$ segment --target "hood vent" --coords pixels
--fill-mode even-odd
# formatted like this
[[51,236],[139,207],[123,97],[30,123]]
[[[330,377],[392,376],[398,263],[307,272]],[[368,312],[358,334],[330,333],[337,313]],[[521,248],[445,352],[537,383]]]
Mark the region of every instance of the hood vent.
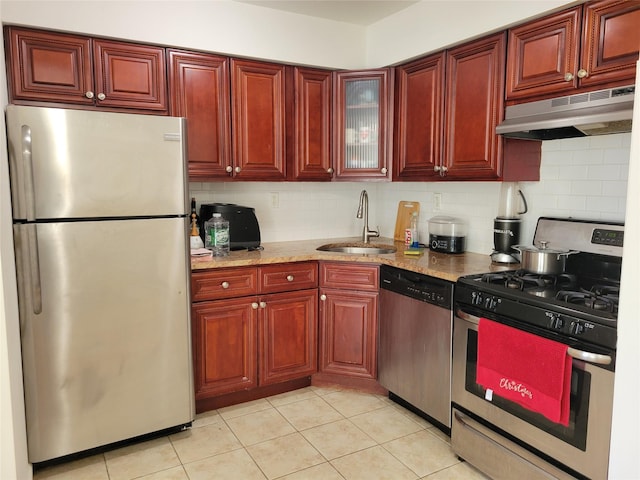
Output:
[[520,104],[506,107],[504,120],[495,131],[503,136],[526,139],[545,140],[630,132],[632,124],[633,105],[635,86],[622,87],[577,94],[568,96]]

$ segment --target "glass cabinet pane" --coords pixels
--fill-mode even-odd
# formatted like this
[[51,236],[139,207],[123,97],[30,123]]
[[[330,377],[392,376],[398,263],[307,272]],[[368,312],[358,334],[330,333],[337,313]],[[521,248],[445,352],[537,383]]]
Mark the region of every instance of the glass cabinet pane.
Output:
[[365,80],[352,80],[345,82],[345,132],[344,153],[345,167],[351,169],[370,169],[377,168],[379,164],[378,151],[378,142],[380,107],[380,79],[369,79]]

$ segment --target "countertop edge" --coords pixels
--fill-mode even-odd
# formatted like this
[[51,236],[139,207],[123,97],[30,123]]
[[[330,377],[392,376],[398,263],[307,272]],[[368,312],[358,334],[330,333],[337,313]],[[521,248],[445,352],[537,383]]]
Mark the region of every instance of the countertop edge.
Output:
[[191,272],[213,269],[311,261],[333,261],[384,264],[454,282],[460,277],[468,275],[499,271],[512,270],[520,265],[505,265],[492,263],[489,254],[484,255],[471,252],[456,254],[449,254],[433,252],[428,249],[421,249],[421,255],[404,255],[405,245],[387,238],[378,238],[372,243],[396,246],[397,252],[389,254],[351,254],[317,251],[318,246],[330,243],[358,242],[359,238],[350,237],[281,242],[272,242],[263,244],[263,249],[252,251],[233,251],[227,257],[191,257]]

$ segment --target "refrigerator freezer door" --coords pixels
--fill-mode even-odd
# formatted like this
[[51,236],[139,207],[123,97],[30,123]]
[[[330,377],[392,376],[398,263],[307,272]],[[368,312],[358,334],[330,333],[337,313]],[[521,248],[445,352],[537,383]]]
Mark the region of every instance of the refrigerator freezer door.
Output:
[[184,150],[185,124],[183,118],[8,105],[7,110],[8,143],[13,202],[13,217],[20,220],[171,215],[187,214],[187,182]]
[[[194,416],[190,323],[189,262],[186,244],[187,218],[148,219],[50,223],[14,225],[18,278],[29,456],[30,462],[38,462],[191,422]],[[34,268],[29,267],[35,252],[28,247],[30,234],[38,248]]]

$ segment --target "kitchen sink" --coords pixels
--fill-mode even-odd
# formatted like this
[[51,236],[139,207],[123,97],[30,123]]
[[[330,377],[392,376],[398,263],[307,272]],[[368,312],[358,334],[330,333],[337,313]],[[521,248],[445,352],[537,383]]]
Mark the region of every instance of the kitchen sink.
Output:
[[353,254],[384,254],[395,253],[397,249],[391,245],[370,243],[358,242],[346,242],[344,243],[335,243],[322,245],[316,249],[319,251]]

